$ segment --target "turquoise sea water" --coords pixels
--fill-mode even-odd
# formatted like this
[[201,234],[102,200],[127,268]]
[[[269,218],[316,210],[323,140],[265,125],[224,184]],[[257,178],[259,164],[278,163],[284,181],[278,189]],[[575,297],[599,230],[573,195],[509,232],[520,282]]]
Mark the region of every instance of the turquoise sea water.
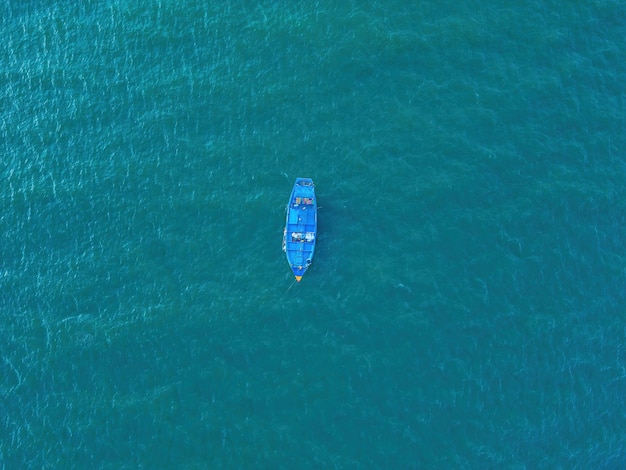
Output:
[[[0,468],[624,468],[626,464],[626,228],[626,88],[626,4],[621,0],[539,1],[331,2],[155,0],[0,1]],[[296,175],[316,179],[320,230],[314,265],[296,286],[281,249],[285,205]]]

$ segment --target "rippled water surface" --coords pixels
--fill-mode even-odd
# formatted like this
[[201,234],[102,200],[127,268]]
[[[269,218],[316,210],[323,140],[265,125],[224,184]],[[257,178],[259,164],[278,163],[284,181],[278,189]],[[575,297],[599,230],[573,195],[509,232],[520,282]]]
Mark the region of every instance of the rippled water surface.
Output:
[[[626,350],[625,161],[626,5],[620,0],[561,2],[406,2],[203,2],[195,0],[64,2],[1,0],[0,17],[0,468],[621,468],[626,466]],[[295,176],[314,177],[319,204],[319,236],[314,265],[296,286],[281,249],[285,207]]]

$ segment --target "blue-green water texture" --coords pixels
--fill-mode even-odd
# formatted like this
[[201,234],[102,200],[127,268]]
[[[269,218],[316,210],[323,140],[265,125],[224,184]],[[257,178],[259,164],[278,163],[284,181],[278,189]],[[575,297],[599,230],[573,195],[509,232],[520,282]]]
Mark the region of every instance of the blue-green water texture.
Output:
[[[372,1],[0,0],[0,469],[175,468],[452,469],[626,469],[626,3],[622,0]],[[286,203],[296,176],[314,178],[319,207],[319,234],[314,262],[300,283],[295,283],[281,248]]]

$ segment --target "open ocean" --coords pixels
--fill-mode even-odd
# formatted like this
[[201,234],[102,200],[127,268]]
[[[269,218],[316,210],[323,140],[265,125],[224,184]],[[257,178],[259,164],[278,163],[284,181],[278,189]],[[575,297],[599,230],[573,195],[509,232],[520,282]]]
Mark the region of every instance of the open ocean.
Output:
[[[625,0],[375,1],[27,0],[0,0],[0,469],[310,468],[315,469],[624,469],[626,465],[626,6]],[[285,208],[296,176],[314,178],[319,206],[319,235],[314,264],[296,286],[281,247]]]

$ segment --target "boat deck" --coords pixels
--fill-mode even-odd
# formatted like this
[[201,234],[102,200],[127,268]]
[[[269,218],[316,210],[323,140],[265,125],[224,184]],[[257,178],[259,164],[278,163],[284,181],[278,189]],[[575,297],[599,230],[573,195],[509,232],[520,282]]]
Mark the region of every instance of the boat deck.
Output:
[[284,236],[284,249],[291,267],[298,280],[310,264],[315,247],[315,243],[317,234],[317,227],[316,204],[313,184],[296,184],[288,209],[287,220]]
[[314,210],[310,207],[308,211],[306,206],[300,205],[298,207],[294,204],[289,213],[289,217],[286,236],[286,248],[291,254],[290,258],[294,266],[304,266],[305,260],[312,251],[312,244],[315,240],[316,219]]

